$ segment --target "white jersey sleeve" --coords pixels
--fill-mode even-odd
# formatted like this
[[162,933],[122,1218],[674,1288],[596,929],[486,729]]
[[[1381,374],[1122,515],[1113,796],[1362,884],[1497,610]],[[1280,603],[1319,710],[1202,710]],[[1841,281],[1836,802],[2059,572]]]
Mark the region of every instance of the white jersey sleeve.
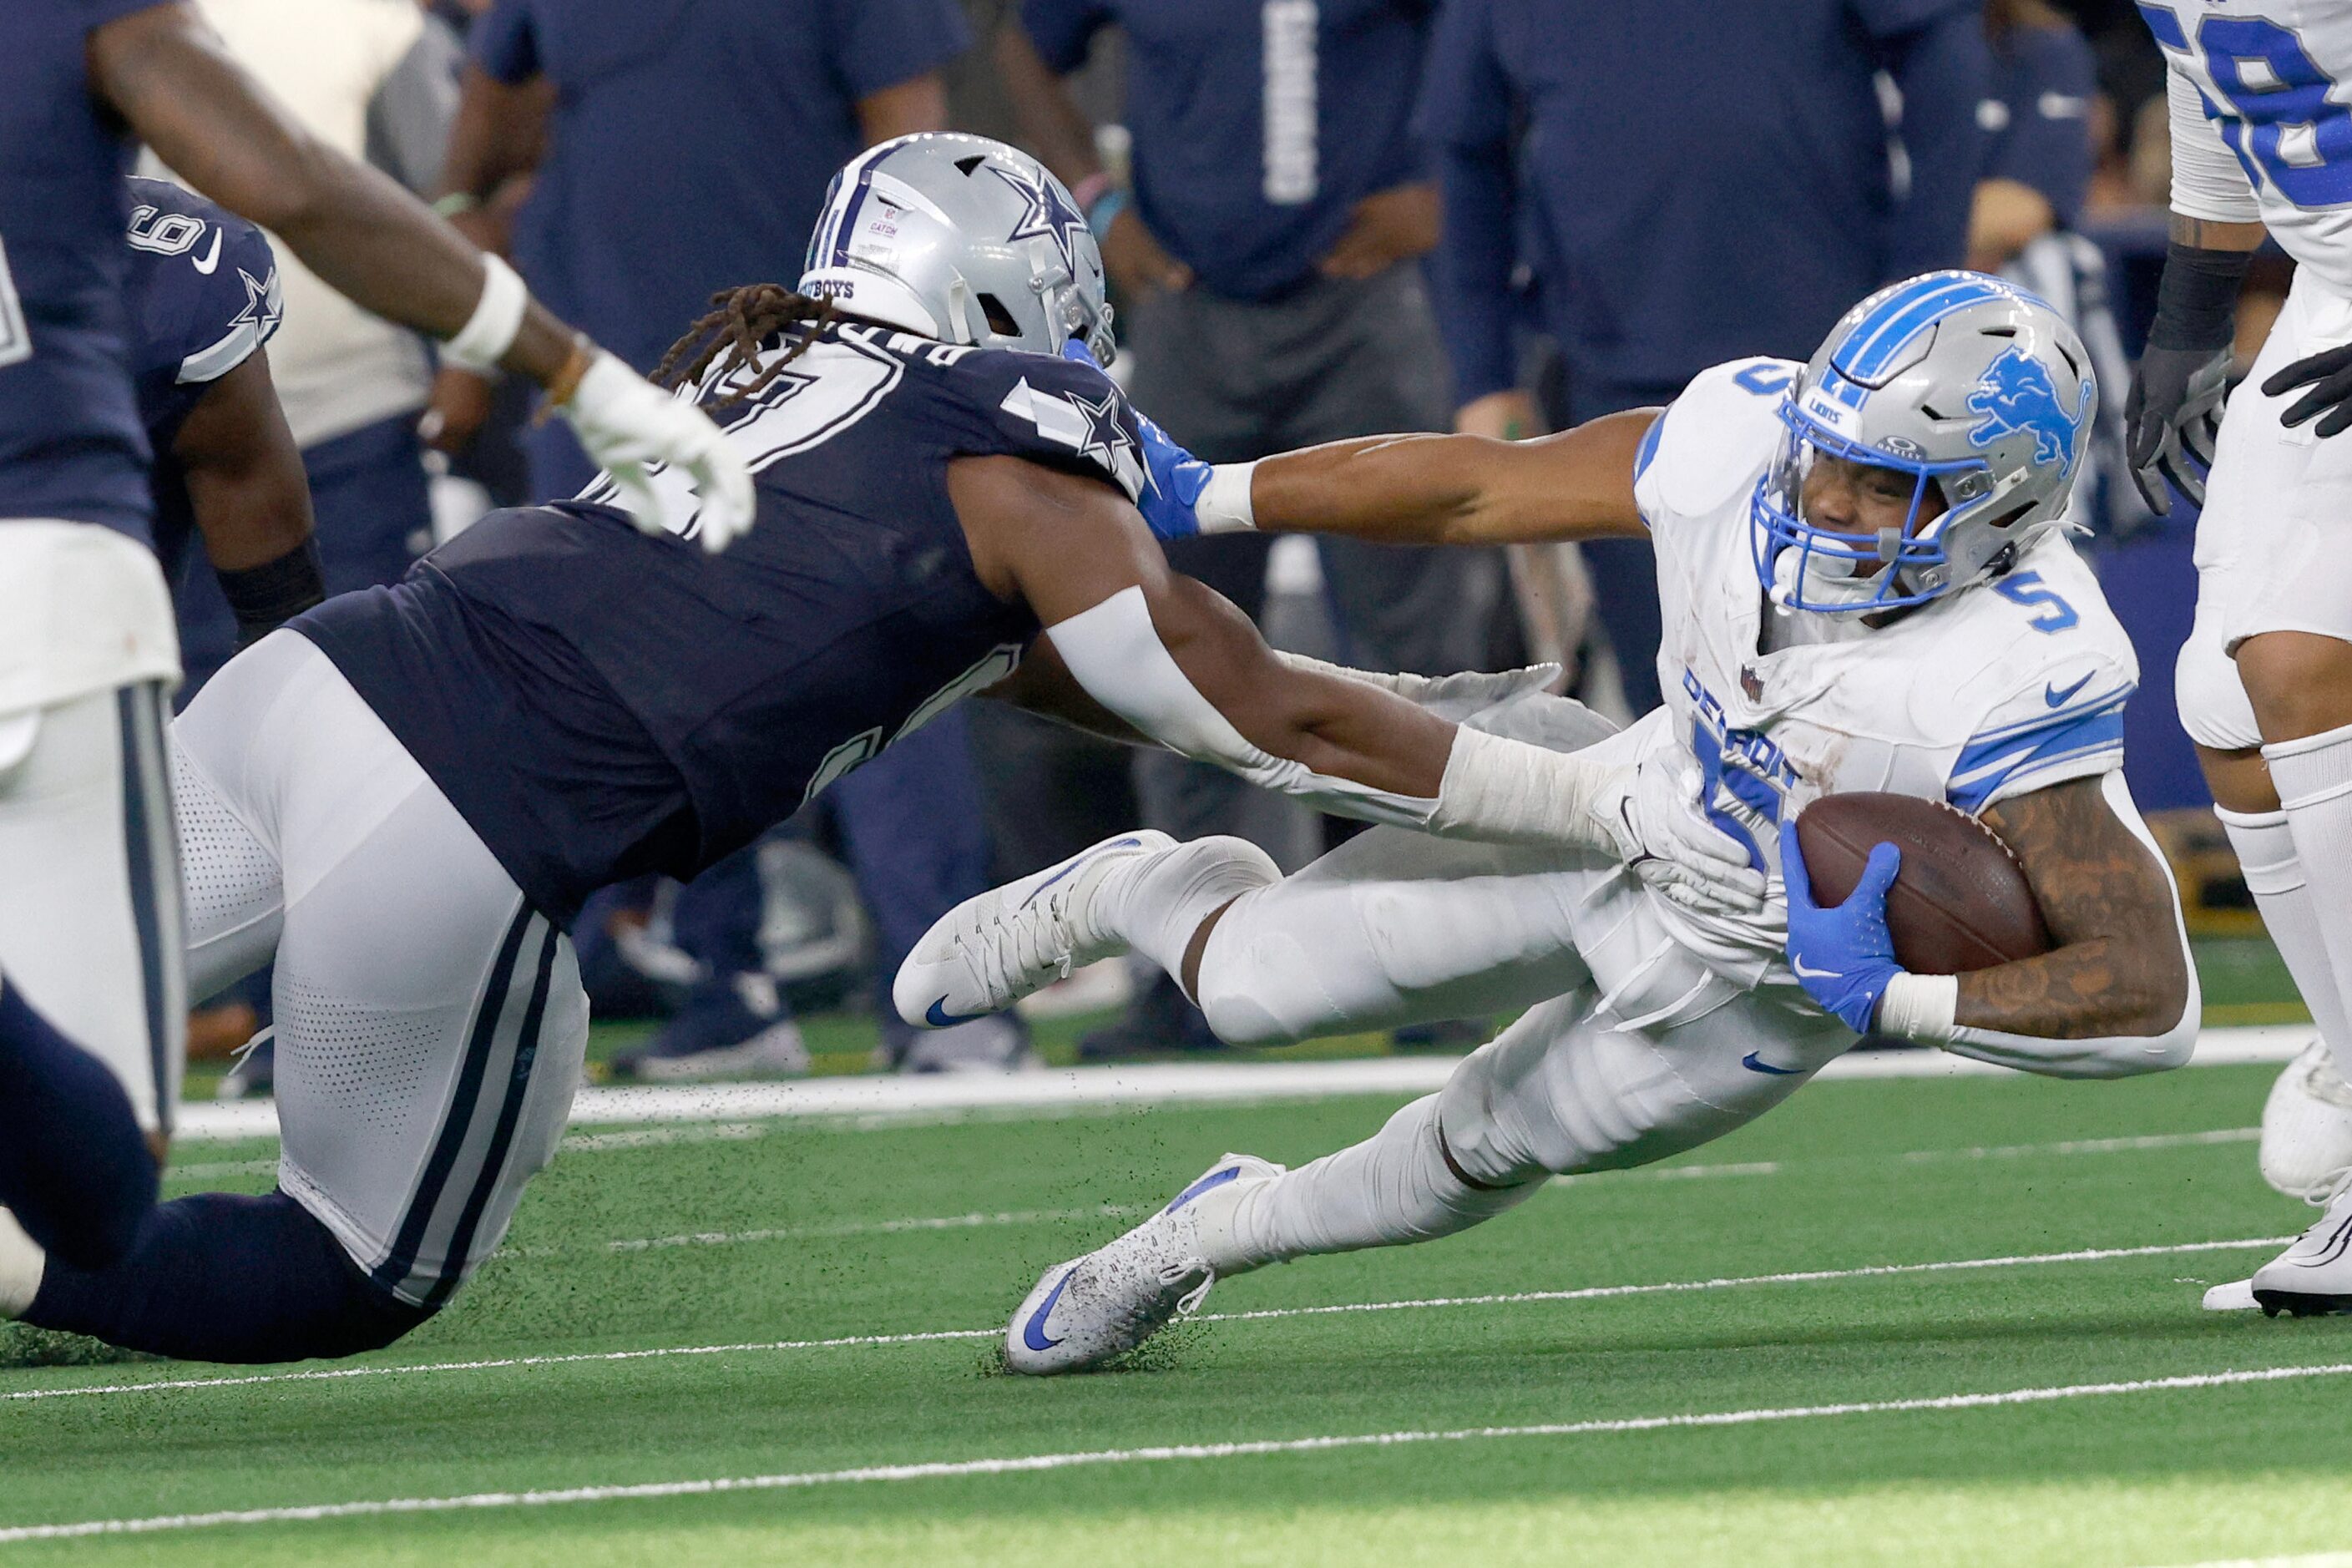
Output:
[[1727,505],[1743,500],[1777,447],[1781,431],[1779,416],[1783,396],[1803,367],[1794,363],[1768,357],[1729,362],[1700,373],[1662,415],[1639,445],[1634,463],[1636,507],[1654,534],[1675,530],[1680,521],[1713,526]]
[[2255,190],[2243,167],[2221,137],[2218,121],[2208,115],[2199,89],[2176,61],[2167,70],[2167,90],[2171,137],[2170,208],[2187,216],[2213,222],[2249,223],[2260,221],[2262,215]]
[[2130,643],[2084,567],[2062,540],[2033,550],[2025,566],[1984,589],[2031,613],[2030,630],[1970,684],[1990,700],[1976,710],[1974,726],[1950,763],[1945,795],[1951,805],[1974,816],[2000,802],[2074,779],[2102,774],[2123,765],[2124,710],[2137,684],[2137,666]]
[[1653,534],[1674,528],[1679,519],[1711,523],[1734,500],[1742,502],[1780,440],[1780,400],[1804,367],[1788,360],[1733,360],[1698,373],[1648,431],[1633,458],[1633,498]]

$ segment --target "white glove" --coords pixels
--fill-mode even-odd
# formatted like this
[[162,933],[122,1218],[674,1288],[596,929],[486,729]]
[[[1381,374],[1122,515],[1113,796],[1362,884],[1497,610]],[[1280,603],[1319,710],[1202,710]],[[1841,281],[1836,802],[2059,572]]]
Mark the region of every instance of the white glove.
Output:
[[[752,524],[756,496],[751,473],[712,420],[693,402],[664,393],[609,352],[599,349],[571,396],[556,409],[572,426],[590,458],[609,473],[624,507],[642,531],[698,536],[707,552],[719,552]],[[691,511],[672,518],[652,477],[666,466],[691,480],[695,503]]]
[[1751,863],[1747,849],[1708,820],[1698,808],[1700,777],[1693,765],[1668,753],[1657,753],[1635,766],[1622,767],[1593,801],[1592,813],[1614,842],[1620,856],[1644,883],[1669,900],[1699,913],[1748,916],[1763,909],[1767,879]]

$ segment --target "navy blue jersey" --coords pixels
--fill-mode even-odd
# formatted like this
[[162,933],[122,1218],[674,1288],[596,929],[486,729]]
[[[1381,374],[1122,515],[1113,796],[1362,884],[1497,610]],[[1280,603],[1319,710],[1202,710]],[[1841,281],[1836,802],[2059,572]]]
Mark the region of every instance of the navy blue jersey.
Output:
[[0,518],[51,518],[102,523],[145,539],[148,531],[147,447],[138,420],[128,366],[122,283],[127,263],[122,237],[128,206],[124,184],[131,151],[125,127],[93,93],[84,60],[87,37],[100,26],[155,4],[155,0],[35,0],[10,7],[8,38],[0,54]]
[[1128,43],[1124,120],[1133,136],[1132,167],[1138,214],[1154,235],[1209,288],[1230,298],[1271,298],[1307,281],[1349,225],[1356,203],[1374,192],[1432,176],[1411,121],[1423,67],[1431,0],[1022,0],[1020,20],[1048,66],[1066,74],[1084,65],[1094,33],[1116,23]]
[[646,870],[688,879],[963,696],[1008,674],[1038,626],[1026,608],[999,601],[977,579],[946,485],[951,458],[1010,454],[1110,479],[1132,498],[1142,479],[1134,417],[1114,386],[1091,366],[1022,353],[949,347],[876,327],[838,326],[743,405],[718,405],[744,378],[707,381],[702,396],[756,475],[756,525],[718,557],[688,538],[645,535],[596,499],[494,513],[424,559],[400,585],[339,596],[293,624],[324,649],[543,911],[566,925],[595,888]]
[[175,578],[194,525],[182,476],[170,454],[182,423],[214,383],[247,361],[275,331],[282,317],[282,300],[274,253],[260,228],[172,182],[133,176],[128,240],[130,266],[124,287],[129,317],[129,354],[139,415],[154,458],[149,480],[154,506],[154,540],[168,575]]
[[[1591,385],[1675,389],[1708,364],[1761,353],[1804,359],[1853,301],[1923,262],[1897,242],[1912,202],[1897,205],[1875,73],[1897,60],[1902,44],[1958,17],[1981,41],[1981,19],[1960,0],[1675,0],[1601,5],[1568,0],[1450,0],[1433,37],[1421,121],[1448,157],[1486,149],[1499,160],[1519,148],[1523,200],[1540,226],[1545,308],[1578,378]],[[1477,342],[1454,346],[1468,396],[1512,384],[1507,337],[1490,320]],[[1460,251],[1480,223],[1449,207],[1448,265],[1477,269]],[[1507,273],[1510,235],[1488,236],[1487,270]],[[1966,181],[1950,213],[1952,251],[1932,264],[1956,266]],[[1912,147],[1914,169],[1948,155],[1931,142]],[[1972,80],[1958,108],[1972,120],[1981,93]]]

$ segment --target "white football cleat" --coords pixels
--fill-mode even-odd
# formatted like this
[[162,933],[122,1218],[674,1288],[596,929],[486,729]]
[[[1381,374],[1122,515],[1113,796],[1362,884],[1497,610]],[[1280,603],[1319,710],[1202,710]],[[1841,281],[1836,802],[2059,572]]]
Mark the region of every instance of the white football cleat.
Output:
[[1057,865],[967,900],[938,920],[908,954],[894,982],[894,1003],[901,1017],[911,1026],[943,1029],[1008,1007],[1035,991],[1123,948],[1123,942],[1097,930],[1089,918],[1091,897],[1109,869],[1129,859],[1174,847],[1169,834],[1139,829],[1099,843]]
[[2252,1293],[2252,1279],[2242,1279],[2213,1286],[2208,1289],[2202,1299],[2202,1310],[2209,1311],[2230,1311],[2251,1310],[2259,1306]]
[[2263,1178],[2280,1194],[2315,1205],[2324,1204],[2352,1168],[2352,1089],[2339,1074],[2326,1042],[2315,1039],[2284,1069],[2269,1093],[2263,1113],[2259,1159]]
[[2352,1181],[2347,1181],[2335,1194],[2318,1220],[2283,1254],[2256,1271],[2249,1283],[2253,1300],[2268,1316],[2275,1316],[2283,1310],[2297,1316],[2352,1314]]
[[[1196,1311],[1218,1276],[1203,1254],[1195,1204],[1209,1193],[1282,1175],[1284,1167],[1249,1155],[1229,1153],[1185,1188],[1163,1209],[1097,1251],[1045,1271],[1012,1318],[1003,1344],[1006,1365],[1021,1373],[1041,1375],[1091,1370],[1139,1346],[1177,1315]],[[1229,1202],[1230,1194],[1218,1193],[1220,1206]]]

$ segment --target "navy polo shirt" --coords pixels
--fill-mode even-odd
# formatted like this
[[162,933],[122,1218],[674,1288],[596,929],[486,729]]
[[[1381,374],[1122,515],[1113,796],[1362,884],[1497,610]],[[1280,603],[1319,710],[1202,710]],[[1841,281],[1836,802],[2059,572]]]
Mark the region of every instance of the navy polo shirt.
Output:
[[1969,0],[1647,0],[1636,5],[1580,0],[1448,0],[1433,37],[1422,124],[1433,143],[1466,150],[1504,144],[1524,122],[1520,192],[1541,232],[1547,316],[1585,384],[1673,388],[1706,365],[1753,353],[1806,359],[1845,310],[1887,279],[1894,202],[1885,121],[1874,82],[1881,46]]
[[2095,62],[2088,43],[2072,27],[2018,26],[1993,46],[1992,91],[1979,110],[1979,122],[1990,135],[1984,177],[2011,179],[2036,190],[2050,202],[2061,226],[2071,226],[2078,220],[2093,169],[2088,112],[2095,87]]
[[1348,226],[1355,203],[1375,192],[1430,176],[1410,121],[1423,68],[1429,6],[1424,0],[1023,0],[1021,20],[1048,67],[1065,74],[1083,65],[1094,33],[1115,23],[1127,37],[1126,105],[1138,214],[1156,237],[1209,289],[1230,297],[1255,300],[1278,295],[1307,280]]
[[718,289],[753,282],[794,282],[829,180],[864,144],[855,109],[858,100],[939,68],[968,47],[971,34],[955,0],[501,0],[475,29],[475,57],[491,77],[513,84],[543,75],[557,92],[549,147],[514,237],[516,262],[543,301],[642,371],[649,371]]

